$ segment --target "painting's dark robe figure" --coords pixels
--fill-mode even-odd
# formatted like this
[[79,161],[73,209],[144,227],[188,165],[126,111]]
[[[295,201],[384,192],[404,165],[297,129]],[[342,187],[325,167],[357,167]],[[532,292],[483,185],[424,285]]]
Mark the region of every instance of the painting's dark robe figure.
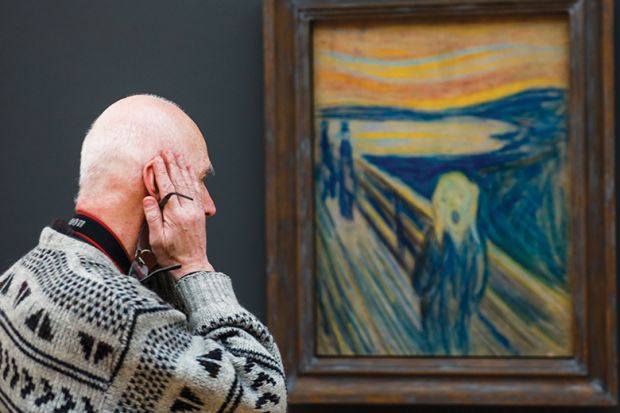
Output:
[[433,212],[433,227],[428,231],[422,248],[416,259],[412,282],[414,289],[420,299],[420,306],[423,327],[426,338],[427,350],[430,354],[468,355],[470,347],[470,338],[469,331],[471,318],[476,314],[485,289],[487,278],[485,245],[479,234],[476,221],[479,188],[460,172],[450,172],[440,178],[432,198]]
[[332,146],[329,140],[328,125],[328,121],[324,120],[321,124],[320,152],[321,156],[321,179],[323,186],[321,196],[321,200],[324,201],[329,195],[329,198],[334,198],[336,194],[337,173],[335,166],[334,157],[332,151]]
[[340,146],[340,155],[339,192],[339,204],[341,216],[349,220],[353,220],[353,205],[355,198],[357,183],[357,179],[355,175],[352,146],[350,140],[350,135],[348,122],[342,122],[340,134],[341,141]]

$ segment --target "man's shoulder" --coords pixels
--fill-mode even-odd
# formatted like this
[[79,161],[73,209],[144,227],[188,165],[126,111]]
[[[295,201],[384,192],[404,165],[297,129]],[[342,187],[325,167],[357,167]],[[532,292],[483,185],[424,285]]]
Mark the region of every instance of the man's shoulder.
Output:
[[50,311],[65,322],[82,324],[115,334],[124,329],[132,320],[136,312],[143,312],[155,308],[163,310],[173,310],[170,306],[156,294],[143,286],[136,280],[123,274],[106,258],[89,250],[85,253],[75,249],[51,248],[40,244],[24,256],[0,276],[0,311],[4,306],[13,318],[21,306],[32,307],[32,311]]
[[[141,323],[141,319],[162,320],[172,317],[180,320],[181,315],[135,280],[123,275],[96,255],[82,254],[60,248],[47,248],[38,246],[19,260],[0,276],[0,354],[0,371],[7,371],[7,380],[0,379],[0,396],[4,393],[9,399],[28,410],[41,400],[40,395],[47,391],[80,401],[79,411],[89,411],[89,407],[101,405],[106,390],[125,363],[129,349],[154,327],[156,323]],[[36,389],[31,391],[27,385],[11,385],[13,371],[32,382]]]

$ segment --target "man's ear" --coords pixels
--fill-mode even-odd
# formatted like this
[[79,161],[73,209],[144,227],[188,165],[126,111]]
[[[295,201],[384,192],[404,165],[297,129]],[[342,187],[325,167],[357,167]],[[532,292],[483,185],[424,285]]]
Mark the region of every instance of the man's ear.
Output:
[[154,197],[158,200],[160,199],[160,195],[159,190],[157,186],[155,178],[155,174],[153,166],[154,161],[152,160],[145,164],[143,171],[143,180],[146,190],[149,195]]

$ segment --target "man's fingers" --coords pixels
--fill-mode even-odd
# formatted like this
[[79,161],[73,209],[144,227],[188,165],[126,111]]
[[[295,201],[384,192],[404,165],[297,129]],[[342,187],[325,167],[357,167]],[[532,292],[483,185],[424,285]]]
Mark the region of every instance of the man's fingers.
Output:
[[176,158],[179,169],[182,175],[185,182],[188,193],[186,194],[196,200],[196,196],[194,182],[189,174],[187,169],[187,165],[184,156],[181,154],[177,154]]
[[[164,160],[161,156],[155,158],[153,165],[155,174],[156,182],[160,192],[160,199],[172,192],[176,192],[176,189],[169,176]],[[171,199],[167,202],[171,202],[176,205],[179,205],[178,197],[172,197],[175,199]]]
[[163,225],[162,214],[157,201],[154,197],[148,196],[143,199],[143,207],[145,216],[149,229],[149,242],[151,246],[159,246],[163,237]]
[[166,193],[174,191],[174,186],[171,180],[166,167],[164,160],[161,156],[157,156],[154,160],[153,164],[153,168],[155,173],[156,182],[160,191],[164,193],[161,194],[162,198]]
[[[171,180],[176,192],[185,193],[187,192],[187,184],[179,168],[176,157],[168,150],[164,150],[162,153],[162,157],[164,158]],[[180,196],[177,201],[180,205],[184,205],[184,201]]]

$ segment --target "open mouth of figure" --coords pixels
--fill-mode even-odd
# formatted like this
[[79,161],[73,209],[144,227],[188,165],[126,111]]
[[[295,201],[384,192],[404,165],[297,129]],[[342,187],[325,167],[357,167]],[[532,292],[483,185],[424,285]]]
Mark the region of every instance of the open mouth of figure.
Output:
[[460,216],[458,212],[456,211],[452,211],[451,216],[452,220],[454,224],[458,224],[460,220]]

